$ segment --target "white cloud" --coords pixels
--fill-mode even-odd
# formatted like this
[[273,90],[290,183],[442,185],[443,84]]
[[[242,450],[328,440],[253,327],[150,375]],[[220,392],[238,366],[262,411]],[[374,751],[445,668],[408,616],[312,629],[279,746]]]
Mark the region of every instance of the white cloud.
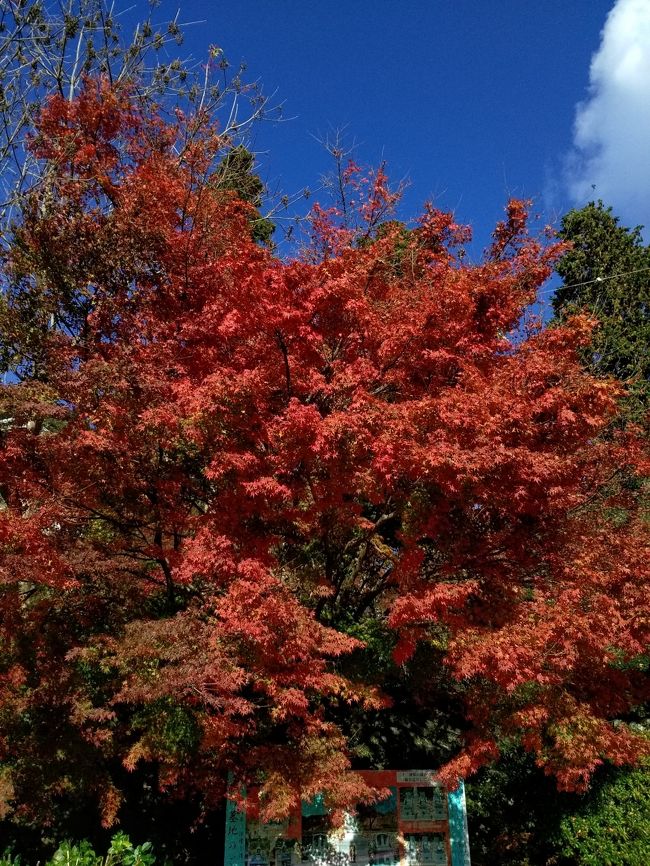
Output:
[[589,97],[577,106],[574,130],[574,147],[567,164],[567,181],[570,193],[576,204],[583,204],[589,199],[600,198],[627,224],[645,224],[647,233],[650,226],[650,0],[617,0],[607,19],[601,35],[601,45],[591,60]]

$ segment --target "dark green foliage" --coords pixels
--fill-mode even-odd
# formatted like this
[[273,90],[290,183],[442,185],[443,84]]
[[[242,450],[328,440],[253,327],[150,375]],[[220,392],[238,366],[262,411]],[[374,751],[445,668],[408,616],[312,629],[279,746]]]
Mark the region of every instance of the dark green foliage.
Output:
[[643,244],[640,227],[632,229],[621,226],[611,210],[598,200],[578,210],[572,210],[563,217],[560,236],[574,246],[563,256],[555,269],[565,282],[554,295],[553,305],[556,317],[561,320],[574,312],[586,309],[600,322],[586,356],[586,363],[596,375],[612,375],[628,384],[629,393],[624,403],[625,413],[631,420],[640,421],[647,409],[650,392],[650,248]]
[[354,766],[359,769],[395,768],[412,769],[442,766],[458,750],[463,722],[460,688],[452,679],[443,664],[440,647],[426,642],[421,643],[410,660],[401,666],[394,663],[393,656],[396,641],[395,636],[382,619],[368,615],[359,622],[345,625],[345,631],[363,641],[365,646],[342,662],[344,673],[354,680],[376,684],[391,703],[384,709],[372,711],[361,708],[342,707],[339,722],[349,738]]
[[172,758],[180,760],[194,753],[198,747],[200,736],[200,730],[195,716],[185,707],[175,704],[168,698],[161,698],[147,705],[134,715],[132,722],[132,730],[144,734],[144,739],[156,753],[167,754]]
[[650,861],[650,767],[643,767],[635,771],[623,770],[610,770],[604,773],[591,794],[582,798],[579,807],[562,818],[556,838],[559,853],[566,858],[565,862],[579,866],[646,866]]
[[252,234],[255,241],[267,245],[271,245],[271,239],[275,229],[275,224],[270,220],[261,216],[259,212],[265,188],[259,176],[255,172],[255,162],[254,155],[243,145],[238,145],[231,150],[221,162],[216,177],[219,187],[235,193],[239,199],[253,206],[255,210],[250,219]]
[[646,866],[650,861],[650,768],[646,766],[635,770],[604,767],[595,777],[591,788],[583,795],[558,793],[555,785],[535,764],[532,758],[518,749],[506,749],[499,763],[485,768],[466,782],[469,827],[473,866],[588,866]]
[[554,850],[552,839],[564,810],[570,809],[576,795],[558,793],[555,783],[535,766],[534,760],[518,748],[505,749],[500,763],[484,768],[474,777],[466,781],[469,832],[473,866],[544,866],[553,862]]

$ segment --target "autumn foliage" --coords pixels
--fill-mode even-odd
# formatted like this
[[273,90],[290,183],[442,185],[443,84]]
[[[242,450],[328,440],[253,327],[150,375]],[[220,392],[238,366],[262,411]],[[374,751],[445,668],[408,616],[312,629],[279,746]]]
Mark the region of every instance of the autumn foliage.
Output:
[[411,229],[388,219],[394,200],[382,171],[365,177],[353,164],[345,175],[357,203],[354,225],[330,208],[313,211],[310,242],[294,259],[281,259],[252,239],[250,207],[219,187],[217,165],[230,146],[203,116],[166,121],[140,111],[127,92],[89,81],[79,99],[48,101],[31,147],[42,162],[42,181],[29,192],[4,266],[3,353],[14,375],[2,389],[1,491],[6,506],[0,515],[1,570],[0,751],[9,806],[20,816],[46,816],[50,803],[76,786],[99,800],[106,825],[117,819],[121,796],[114,769],[156,763],[162,787],[220,798],[229,771],[237,782],[261,782],[266,815],[286,812],[294,800],[323,790],[337,807],[369,793],[351,769],[339,708],[352,704],[377,713],[387,702],[379,684],[346,675],[343,659],[362,648],[349,625],[373,617],[396,633],[395,662],[407,666],[418,644],[434,646],[466,709],[465,747],[441,772],[448,784],[498,756],[500,742],[521,742],[565,789],[581,788],[601,761],[634,762],[648,747],[629,714],[648,697],[643,658],[650,624],[647,529],[629,481],[647,469],[641,442],[610,429],[620,386],[587,375],[578,360],[594,324],[579,316],[551,330],[521,319],[562,248],[528,236],[526,204],[513,200],[482,263],[470,264],[461,253],[469,232],[430,206]]

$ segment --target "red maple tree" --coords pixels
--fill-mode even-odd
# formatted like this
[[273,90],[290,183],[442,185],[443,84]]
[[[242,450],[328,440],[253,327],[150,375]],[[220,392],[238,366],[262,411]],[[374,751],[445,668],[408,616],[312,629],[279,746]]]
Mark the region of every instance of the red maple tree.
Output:
[[[609,431],[620,387],[588,376],[577,358],[593,324],[581,316],[551,330],[534,325],[511,337],[562,247],[529,236],[525,203],[512,201],[482,264],[470,264],[460,253],[469,232],[430,206],[412,230],[385,219],[394,201],[382,171],[363,181],[353,165],[346,179],[356,185],[358,224],[342,224],[335,210],[314,209],[311,246],[292,261],[278,258],[251,239],[249,206],[219,188],[216,166],[229,145],[202,115],[168,122],[136,108],[128,93],[91,80],[75,101],[52,98],[43,111],[32,149],[43,162],[43,181],[29,193],[3,272],[7,290],[1,317],[5,344],[11,347],[16,380],[2,387],[3,430],[0,457],[3,652],[0,673],[0,759],[9,766],[15,808],[34,815],[76,778],[101,799],[105,823],[114,821],[120,802],[110,763],[159,762],[162,784],[222,796],[227,773],[242,783],[261,780],[265,815],[285,814],[296,800],[324,790],[335,808],[369,793],[351,769],[344,736],[327,711],[332,702],[379,709],[386,700],[372,685],[343,675],[337,660],[361,646],[342,624],[370,616],[388,623],[399,636],[395,659],[404,664],[419,642],[435,642],[464,695],[468,724],[465,748],[440,773],[448,784],[497,756],[501,741],[518,739],[565,788],[581,788],[599,762],[635,762],[649,742],[625,720],[648,695],[643,660],[649,629],[648,543],[638,499],[623,481],[647,470],[641,441]],[[47,730],[25,718],[51,720]]]

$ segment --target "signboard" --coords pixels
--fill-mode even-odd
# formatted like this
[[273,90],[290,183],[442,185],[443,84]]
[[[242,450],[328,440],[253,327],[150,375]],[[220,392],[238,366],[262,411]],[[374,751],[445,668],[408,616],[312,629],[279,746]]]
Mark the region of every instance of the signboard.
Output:
[[228,802],[226,821],[225,866],[470,866],[465,798],[462,782],[456,791],[448,794],[437,784],[433,771],[363,771],[359,774],[371,785],[388,789],[390,793],[386,799],[368,806],[360,804],[355,814],[347,814],[342,826],[333,828],[321,797],[309,803],[303,803],[300,812],[291,816],[287,821],[264,824],[258,821],[248,821],[232,802]]
[[226,807],[225,848],[225,864],[230,864],[230,866],[244,866],[246,850],[246,821],[245,814],[237,808],[233,801],[228,800]]

